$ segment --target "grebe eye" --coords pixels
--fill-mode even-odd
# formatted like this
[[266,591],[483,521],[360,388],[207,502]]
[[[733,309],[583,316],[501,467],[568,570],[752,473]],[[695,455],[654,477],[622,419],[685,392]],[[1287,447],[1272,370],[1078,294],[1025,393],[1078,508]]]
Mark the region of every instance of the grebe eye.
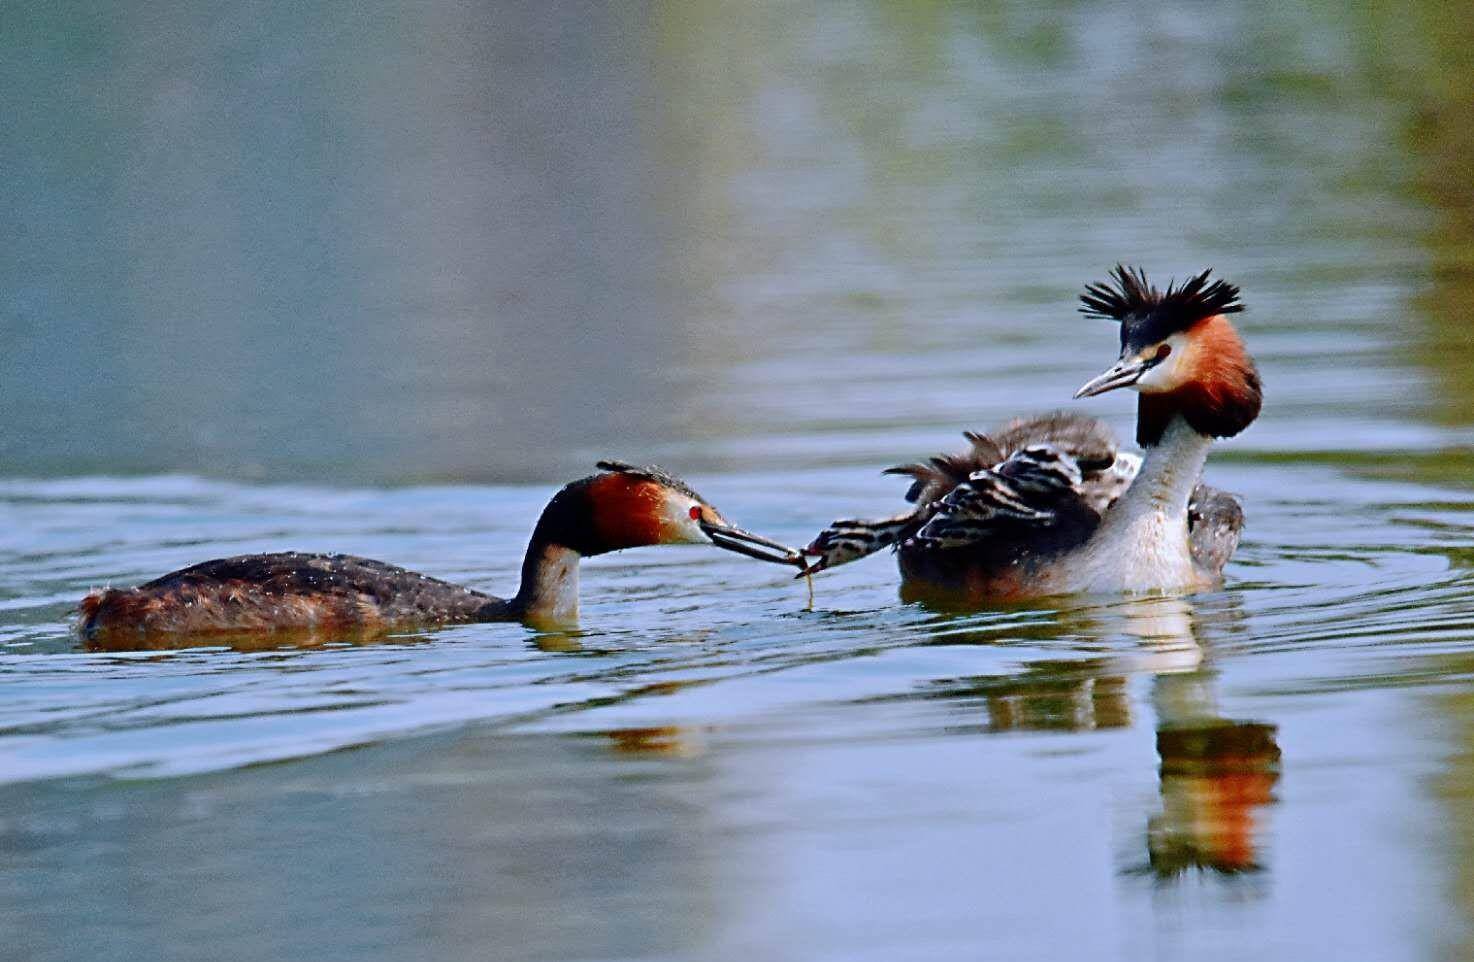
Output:
[[1169,356],[1172,352],[1172,348],[1169,344],[1163,343],[1158,346],[1155,354],[1154,361],[1160,362]]
[[694,505],[689,510],[689,516],[692,521],[700,521],[702,518],[702,513],[700,505]]

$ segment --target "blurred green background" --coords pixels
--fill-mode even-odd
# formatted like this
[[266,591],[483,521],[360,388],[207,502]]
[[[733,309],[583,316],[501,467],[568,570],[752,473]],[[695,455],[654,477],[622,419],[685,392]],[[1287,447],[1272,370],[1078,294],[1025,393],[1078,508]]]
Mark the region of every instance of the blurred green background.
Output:
[[902,458],[918,427],[939,431],[1012,413],[1021,396],[1053,403],[1109,350],[1109,335],[1073,317],[1073,293],[1120,258],[1165,275],[1215,265],[1246,288],[1277,422],[1314,426],[1331,448],[1416,447],[1435,429],[1471,418],[1470,17],[1441,5],[1013,3],[258,3],[8,3],[0,13],[0,81],[7,98],[0,148],[0,339],[3,472],[14,475],[177,472],[236,478],[355,480],[559,480],[606,453],[660,454],[690,469]]

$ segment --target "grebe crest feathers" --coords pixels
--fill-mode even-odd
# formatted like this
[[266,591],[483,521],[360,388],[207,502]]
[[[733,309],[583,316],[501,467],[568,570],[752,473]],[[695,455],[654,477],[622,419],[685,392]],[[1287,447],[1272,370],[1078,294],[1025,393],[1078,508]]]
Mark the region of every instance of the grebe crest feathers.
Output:
[[1126,386],[1140,393],[1136,439],[1144,446],[1156,445],[1174,417],[1181,415],[1199,435],[1217,438],[1235,436],[1256,419],[1262,406],[1262,385],[1257,369],[1227,315],[1243,311],[1238,287],[1223,280],[1210,280],[1211,268],[1193,276],[1180,286],[1171,281],[1164,292],[1151,285],[1144,271],[1118,264],[1107,282],[1088,285],[1080,298],[1084,315],[1121,322],[1121,351],[1117,363],[1082,387],[1076,397],[1091,396]]

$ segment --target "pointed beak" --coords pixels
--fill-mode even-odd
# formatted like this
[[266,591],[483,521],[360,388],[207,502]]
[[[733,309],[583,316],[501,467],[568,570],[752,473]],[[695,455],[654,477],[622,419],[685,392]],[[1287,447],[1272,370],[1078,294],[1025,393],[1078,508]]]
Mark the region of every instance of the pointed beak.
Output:
[[1146,361],[1136,357],[1123,357],[1109,369],[1084,384],[1074,395],[1076,399],[1098,395],[1118,388],[1127,387],[1136,383],[1150,366]]
[[804,567],[806,562],[802,553],[790,547],[731,525],[713,522],[698,517],[699,527],[716,546],[762,561]]

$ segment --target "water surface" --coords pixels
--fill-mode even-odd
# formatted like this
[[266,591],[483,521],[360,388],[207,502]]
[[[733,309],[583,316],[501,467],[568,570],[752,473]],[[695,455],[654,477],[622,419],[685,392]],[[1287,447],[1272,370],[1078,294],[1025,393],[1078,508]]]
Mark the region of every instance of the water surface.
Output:
[[[0,14],[0,74],[11,97],[0,196],[14,215],[0,265],[0,856],[0,936],[26,959],[373,958],[644,959],[1464,958],[1470,949],[1474,705],[1474,434],[1474,203],[1466,158],[1474,122],[1460,68],[1474,18],[1420,6],[1360,12],[1266,4],[1006,4],[978,12],[931,4],[364,4],[310,8],[267,1],[105,12],[84,4],[13,5]],[[133,583],[205,557],[287,548],[363,553],[492,591],[510,592],[532,518],[554,489],[605,456],[665,462],[743,525],[798,544],[835,516],[895,511],[902,487],[878,468],[957,445],[960,431],[1057,405],[1113,359],[1115,330],[1074,314],[1073,295],[1119,259],[1178,276],[1210,264],[1245,289],[1244,331],[1268,385],[1264,418],[1210,460],[1211,480],[1243,496],[1249,526],[1224,590],[1186,599],[1087,599],[961,614],[899,604],[891,561],[874,558],[818,578],[813,606],[785,572],[700,547],[631,551],[587,564],[583,630],[558,636],[487,624],[346,643],[89,654],[70,635],[70,607],[90,587]],[[1130,436],[1129,397],[1078,402]]]

